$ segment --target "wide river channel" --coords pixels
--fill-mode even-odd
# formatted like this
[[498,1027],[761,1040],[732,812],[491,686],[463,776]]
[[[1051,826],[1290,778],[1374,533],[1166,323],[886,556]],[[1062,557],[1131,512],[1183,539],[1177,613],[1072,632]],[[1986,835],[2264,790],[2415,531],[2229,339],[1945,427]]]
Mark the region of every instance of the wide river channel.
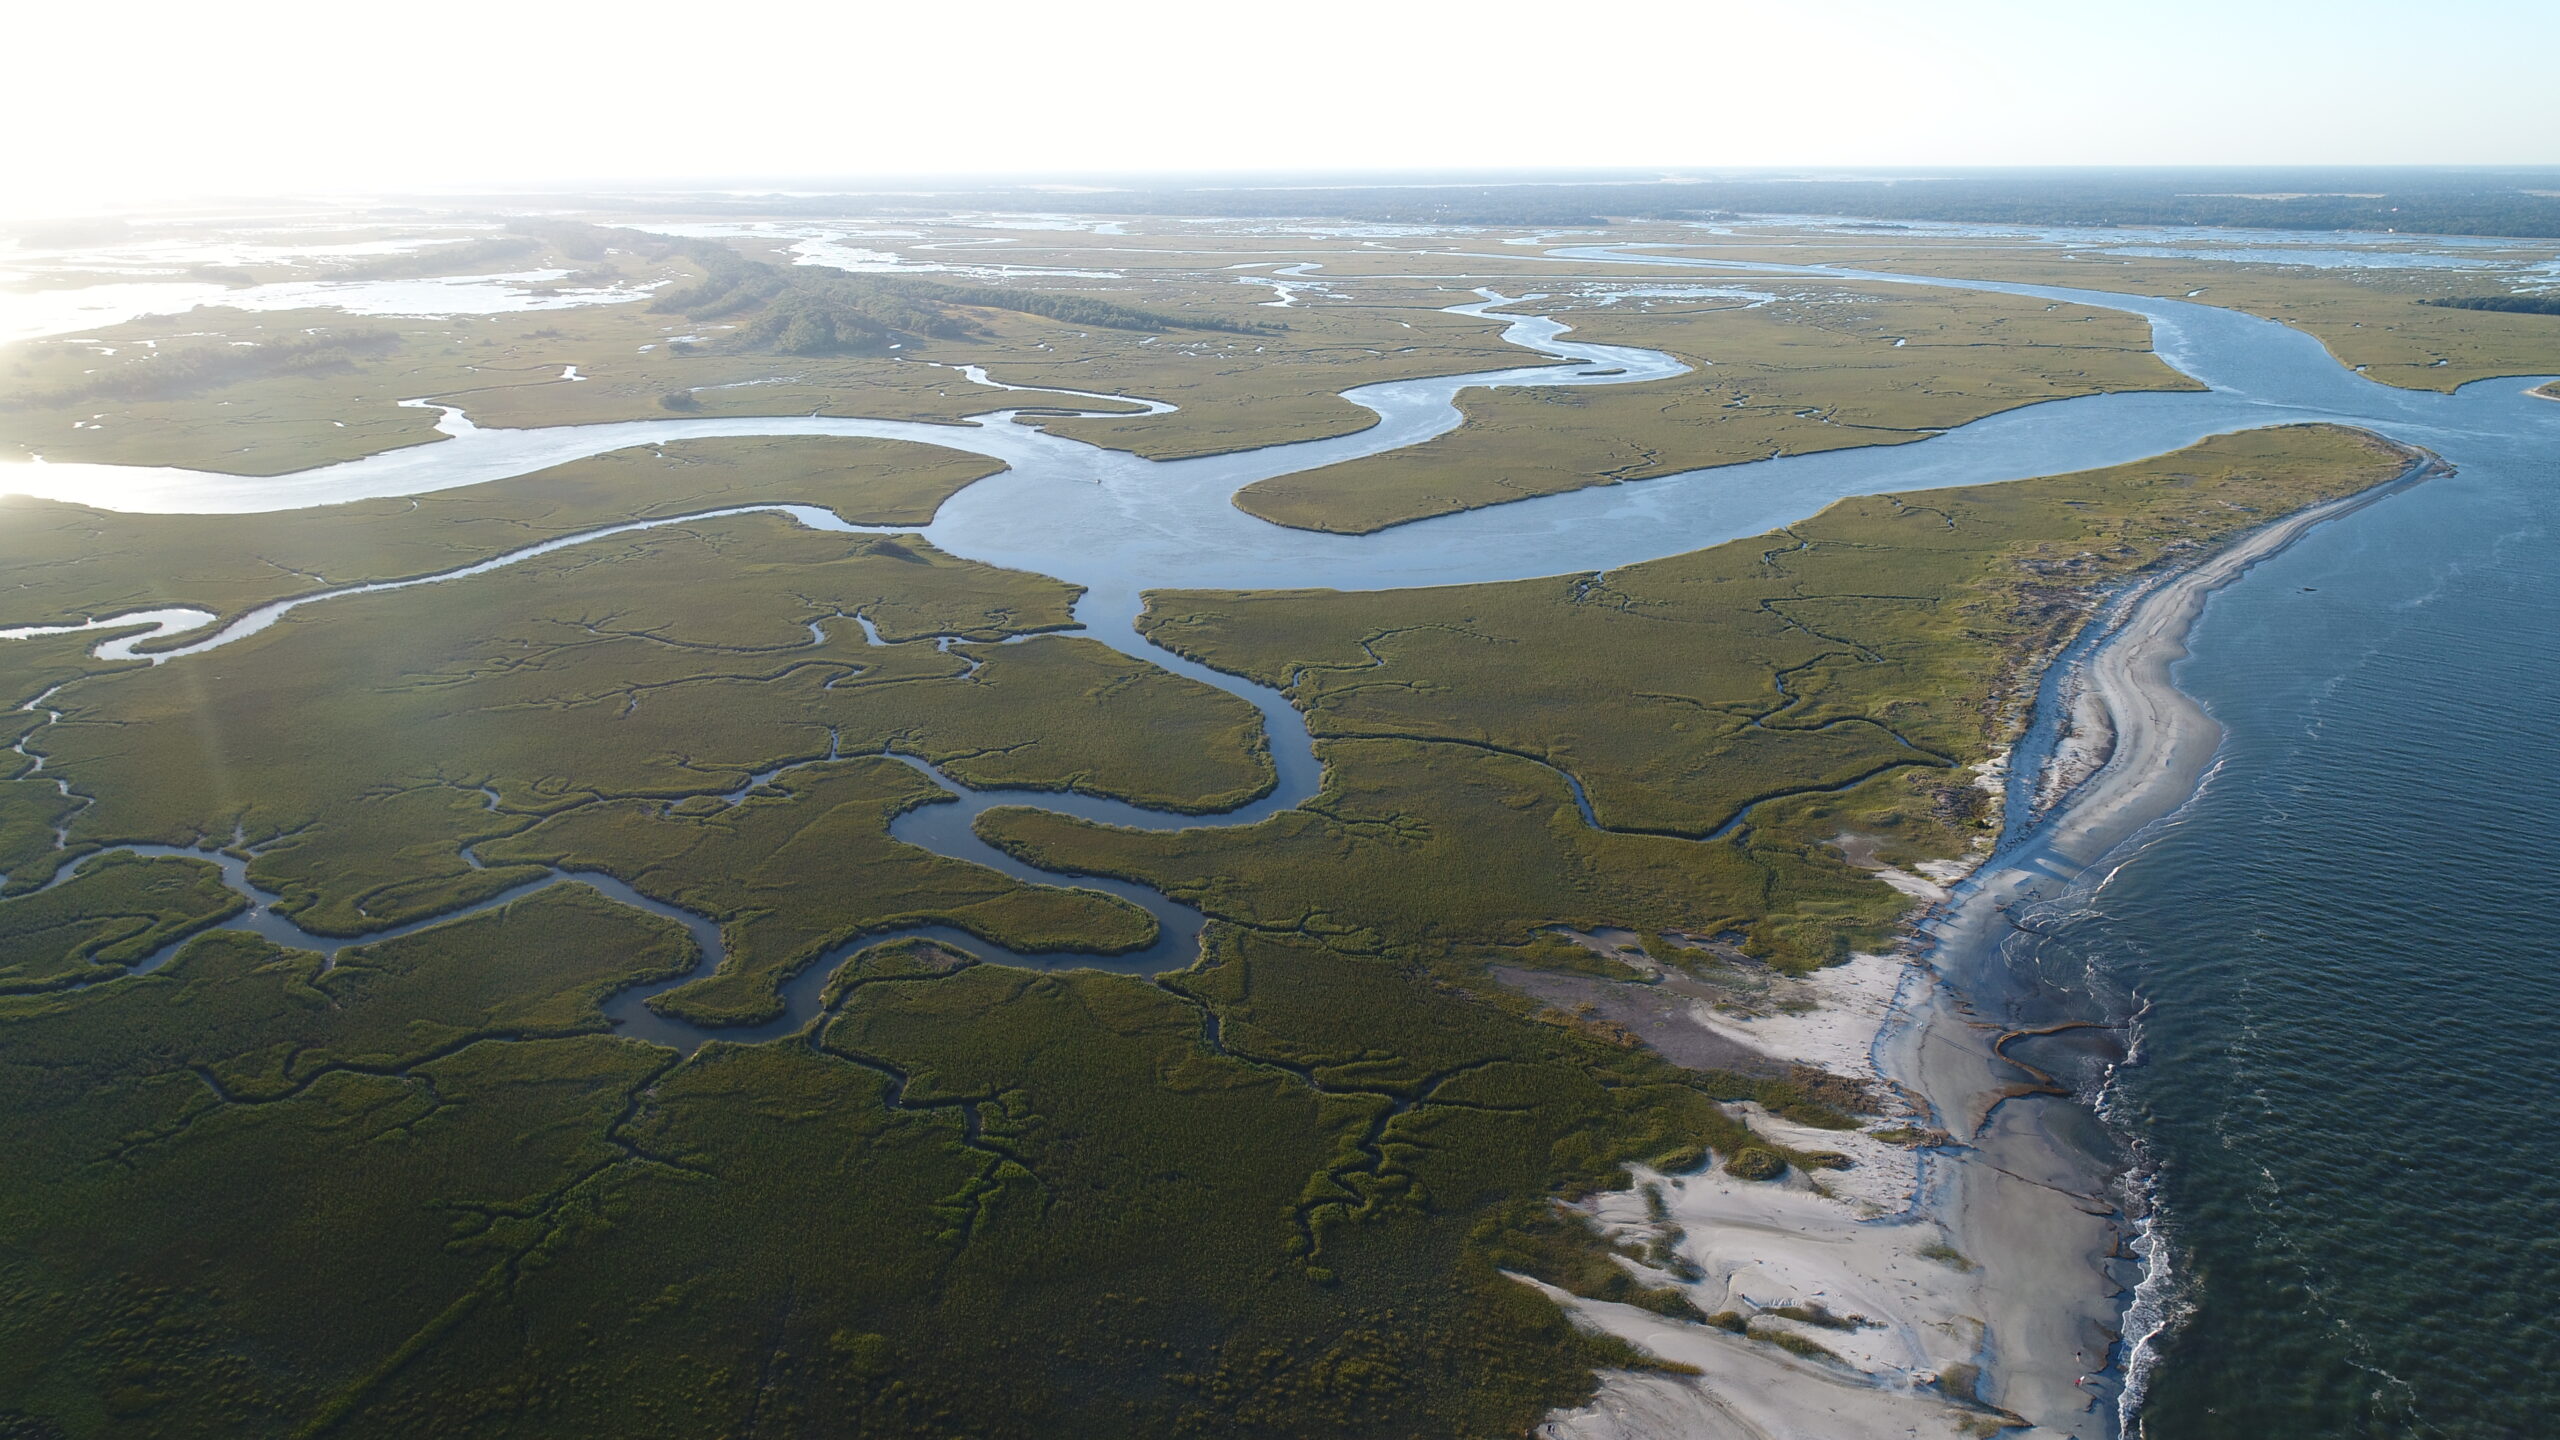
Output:
[[[1507,337],[1548,360],[1519,370],[1383,384],[1347,392],[1380,420],[1354,436],[1160,463],[1055,437],[997,410],[972,426],[817,418],[688,419],[487,431],[448,410],[445,441],[274,479],[95,465],[0,466],[0,488],[134,511],[254,513],[478,484],[633,445],[726,435],[848,435],[910,440],[996,457],[1010,467],[952,496],[922,533],[946,552],[1086,586],[1077,616],[1093,639],[1246,698],[1264,714],[1281,777],[1273,795],[1222,817],[1179,816],[1081,797],[946,788],[960,800],[901,817],[901,839],[1051,883],[975,839],[969,822],[989,804],[1030,804],[1150,828],[1249,823],[1311,795],[1319,774],[1302,722],[1284,697],[1153,648],[1130,625],[1154,587],[1396,589],[1607,569],[1697,549],[1804,519],[1844,496],[2026,478],[2137,460],[2228,431],[2311,420],[2356,424],[2438,453],[2457,470],[2324,525],[2211,600],[2178,677],[2225,725],[2224,751],[2195,800],[2101,863],[2035,942],[1997,957],[2042,1019],[2056,1000],[2135,1027],[2134,1064],[2091,1055],[2078,1077],[2145,1178],[2166,1252],[2135,1308],[2137,1336],[2164,1321],[2140,1425],[2154,1436],[2547,1435],[2560,1408],[2560,1128],[2549,1124],[2560,1082],[2547,1038],[2560,1022],[2551,838],[2560,828],[2560,644],[2560,409],[2517,379],[2477,382],[2452,395],[2393,390],[2347,371],[2310,335],[2235,311],[2115,293],[1810,267],[1806,277],[2003,291],[2145,315],[2161,356],[2210,390],[2093,396],[2014,409],[1917,444],[1777,459],[1533,499],[1346,538],[1272,527],[1229,503],[1243,484],[1418,443],[1461,422],[1451,397],[1470,385],[1628,383],[1681,373],[1669,356],[1569,341],[1551,320],[1516,319]],[[947,937],[992,958],[1153,972],[1192,958],[1200,917],[1139,886],[1084,880],[1148,906],[1164,938],[1132,957],[1006,957],[963,935]],[[629,1032],[683,1047],[795,1029],[814,1002],[824,965],[794,982],[790,1015],[764,1028],[703,1032],[656,1015],[631,991],[608,1007]],[[1621,263],[1778,272],[1597,246],[1548,251],[1580,276]],[[717,928],[595,876],[576,877],[686,925],[716,960]],[[261,907],[233,922],[291,944],[335,950]],[[1967,988],[1996,1011],[2010,987],[1981,975]],[[255,616],[195,641],[227,643],[264,623]],[[787,507],[803,524],[849,529],[827,512]]]

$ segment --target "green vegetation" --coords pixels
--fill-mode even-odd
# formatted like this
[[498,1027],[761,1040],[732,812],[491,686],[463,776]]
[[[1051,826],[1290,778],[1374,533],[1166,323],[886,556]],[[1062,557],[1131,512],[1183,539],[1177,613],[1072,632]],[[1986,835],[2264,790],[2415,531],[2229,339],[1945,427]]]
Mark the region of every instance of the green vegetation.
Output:
[[515,836],[485,845],[480,852],[491,863],[569,864],[612,873],[652,896],[722,923],[729,958],[719,974],[652,1000],[653,1008],[706,1025],[756,1023],[782,1012],[775,986],[842,942],[864,933],[932,923],[953,924],[1016,952],[1084,949],[1110,953],[1140,948],[1156,938],[1153,918],[1128,902],[1092,890],[1043,888],[892,840],[885,829],[896,813],[946,798],[929,780],[893,760],[866,759],[814,765],[795,771],[734,805],[716,798],[671,809],[653,800],[610,801],[571,809]]
[[2480,284],[2475,274],[2413,267],[2343,269],[2144,256],[2001,244],[1915,243],[1900,237],[1862,243],[1822,234],[1809,244],[1775,243],[1716,247],[1716,258],[1804,262],[1831,257],[1879,269],[2016,281],[2195,300],[2276,320],[2316,335],[2340,362],[2383,384],[2447,392],[2481,378],[2560,371],[2560,332],[2538,316],[2410,302],[2459,296]]
[[[1013,967],[913,937],[856,949],[798,1035],[679,1054],[611,1034],[604,1001],[700,963],[684,930],[574,880],[604,873],[720,924],[726,964],[651,1003],[700,1021],[764,1020],[784,979],[873,935],[938,923],[1020,951],[1128,951],[1154,934],[1144,911],[1089,888],[1029,884],[892,840],[888,824],[941,792],[894,756],[923,756],[965,782],[1097,794],[1205,813],[1264,792],[1273,774],[1249,706],[1069,634],[1071,586],[954,559],[915,537],[820,534],[759,514],[617,536],[447,587],[315,604],[240,644],[157,668],[86,661],[87,636],[0,647],[0,681],[63,712],[13,712],[27,755],[1,776],[0,1088],[17,1162],[0,1169],[0,1430],[69,1437],[755,1435],[1461,1440],[1520,1433],[1641,1354],[1577,1330],[1514,1274],[1746,1333],[1631,1266],[1684,1274],[1659,1203],[1649,1244],[1616,1249],[1558,1201],[1629,1183],[1625,1164],[1820,1167],[1744,1123],[1744,1101],[1810,1126],[1853,1128],[1869,1097],[1828,1077],[1683,1071],[1615,1024],[1544,1004],[1498,977],[1544,966],[1616,981],[1760,960],[1799,970],[1887,936],[1904,901],[1830,843],[1852,828],[1892,864],[1964,852],[1986,825],[1967,772],[2010,738],[2031,673],[2112,580],[2397,470],[2401,454],[2345,431],[2305,429],[2231,437],[2139,466],[2007,486],[1851,501],[1784,533],[1598,576],[1387,594],[1158,594],[1149,633],[1203,661],[1290,687],[1327,762],[1322,795],[1259,826],[1135,833],[1017,809],[984,817],[991,838],[1066,869],[1142,877],[1212,914],[1198,965],[1154,979]],[[1148,284],[1162,315],[1086,297],[838,276],[546,223],[508,236],[625,276],[679,276],[694,354],[643,307],[543,319],[425,366],[449,385],[483,360],[539,371],[607,343],[640,358],[592,382],[527,381],[474,398],[512,416],[603,418],[680,392],[700,409],[827,402],[953,415],[987,396],[863,346],[1019,363],[1005,378],[1101,387],[1174,376],[1183,416],[1058,422],[1170,452],[1344,429],[1343,384],[1511,359],[1438,288],[1390,281],[1261,334],[1233,277]],[[423,574],[606,521],[768,501],[828,504],[855,520],[912,524],[986,465],[917,447],[812,440],[697,443],[604,456],[501,485],[285,517],[160,519],[14,501],[0,535],[23,623],[160,603],[241,609],[346,581]],[[303,927],[358,937],[570,872],[512,903],[322,958],[217,925],[240,907],[206,860],[101,855],[54,888],[56,825],[77,852],[121,841],[227,842]],[[439,332],[409,327],[378,367],[239,381],[204,395],[297,404],[287,430],[357,393],[398,394]],[[1804,344],[1876,348],[1866,317]],[[2089,323],[2040,311],[2006,317],[2012,334]]]
[[[862,415],[942,421],[1021,400],[968,383],[941,366],[987,365],[1004,381],[1160,397],[1181,407],[1173,414],[1049,420],[1061,433],[1162,459],[1345,434],[1374,422],[1337,392],[1355,384],[1518,365],[1524,354],[1497,341],[1499,321],[1438,313],[1485,283],[1644,279],[1638,266],[1585,276],[1487,241],[1418,265],[1415,252],[1304,228],[1167,226],[1163,233],[1092,238],[1031,230],[1003,236],[1007,263],[1099,273],[960,280],[800,266],[774,239],[684,240],[562,220],[356,264],[257,266],[213,278],[236,282],[531,268],[573,270],[563,285],[614,289],[634,302],[508,314],[353,321],[337,310],[255,313],[210,308],[8,347],[0,356],[0,444],[58,459],[182,465],[264,475],[439,439],[429,412],[396,404],[420,395],[454,401],[485,426],[586,423],[682,415]],[[1589,392],[1591,410],[1548,396],[1468,397],[1480,420],[1509,420],[1505,442],[1483,453],[1442,444],[1412,473],[1390,476],[1394,502],[1369,513],[1349,475],[1327,477],[1332,499],[1261,491],[1250,502],[1289,522],[1373,527],[1437,509],[1768,454],[1912,438],[1912,433],[2039,397],[2176,384],[2143,350],[2139,326],[2116,315],[2046,336],[2030,301],[1895,293],[1858,299],[1881,316],[1846,327],[1812,365],[1821,316],[1773,338],[1630,304],[1582,312],[1586,336],[1617,325],[1631,344],[1713,339],[1700,358],[1759,367],[1728,408],[1677,387]],[[2549,327],[2537,317],[2408,304],[2479,287],[2479,277],[2417,270],[2339,272],[2079,251],[2057,244],[1936,238],[1887,227],[1862,234],[1768,230],[1707,246],[1719,258],[1858,263],[2173,295],[2189,293],[2305,326],[2378,380],[2435,389],[2497,374],[2560,370]],[[1275,265],[1284,258],[1322,262],[1322,301],[1277,311],[1224,264]],[[152,354],[224,350],[229,382],[160,396]],[[345,344],[344,362],[257,374],[272,358]],[[1699,231],[1618,223],[1608,238],[1697,244]],[[997,238],[995,231],[904,220],[940,240]],[[1433,190],[1427,219],[1466,211],[1465,193]],[[2009,326],[1967,349],[1962,334],[2014,310]],[[1587,445],[1542,438],[1549,423],[1584,426]],[[1698,387],[1742,381],[1741,373],[1703,372]],[[1601,192],[1575,188],[1562,198],[1584,208]],[[1709,279],[1666,268],[1652,278]]]
[[1138,331],[1205,330],[1253,336],[1276,335],[1289,328],[1281,323],[1210,315],[1178,315],[1121,305],[1087,296],[1007,289],[983,285],[965,286],[905,278],[867,281],[885,292],[919,302],[1017,311],[1073,325]]
[[[1053,580],[957,561],[911,538],[816,533],[761,513],[646,531],[569,549],[439,590],[430,606],[412,592],[350,597],[295,611],[272,629],[197,660],[79,680],[54,698],[64,717],[28,743],[93,803],[73,817],[74,841],[228,839],[254,850],[250,878],[281,895],[277,908],[320,933],[359,935],[495,894],[537,873],[519,864],[474,865],[467,849],[583,805],[724,795],[781,763],[897,750],[931,759],[967,781],[1071,789],[1175,807],[1229,805],[1271,783],[1254,713],[1242,701],[1076,638],[1000,647],[938,646],[930,636],[991,640],[1066,626],[1073,590]],[[1095,949],[1125,948],[1131,934],[1123,920],[1098,933]],[[868,616],[891,645],[866,645],[852,616]]]
[[611,452],[508,480],[422,495],[268,514],[178,515],[123,513],[20,496],[0,497],[0,565],[17,581],[0,619],[12,624],[70,621],[134,609],[190,604],[229,617],[276,599],[349,584],[438,573],[558,536],[627,521],[762,503],[815,504],[859,525],[923,525],[948,495],[1003,467],[981,457],[900,442],[847,438],[782,437],[696,440]]
[[352,327],[239,345],[213,339],[154,347],[142,362],[106,368],[83,380],[15,395],[6,403],[13,408],[54,408],[106,401],[169,400],[258,379],[310,376],[315,371],[352,368],[358,360],[382,356],[399,348],[399,335],[383,329]]
[[[2405,466],[2406,453],[2354,431],[2312,427],[2228,435],[2156,460],[2044,481],[1848,500],[1790,530],[1609,573],[1382,594],[1169,592],[1151,596],[1147,634],[1190,658],[1290,690],[1328,764],[1321,796],[1250,829],[1141,834],[1023,810],[989,811],[980,831],[1024,858],[1143,880],[1225,919],[1381,947],[1522,946],[1553,924],[1743,937],[1749,952],[1781,968],[1810,968],[1885,939],[1905,902],[1826,843],[1845,829],[1882,837],[1885,864],[1956,857],[1988,834],[1970,772],[2010,741],[2041,660],[2067,639],[2111,581],[2286,511],[2381,482]],[[1578,780],[1597,825],[1584,821],[1566,778]]]
[[2458,309],[2543,315],[2560,315],[2560,297],[2545,295],[2506,295],[2435,297],[2419,300],[2419,304]]
[[478,274],[526,267],[543,259],[552,247],[539,234],[527,232],[432,245],[405,253],[367,259],[333,269],[330,278],[344,280],[381,280]]
[[1772,1328],[1765,1330],[1751,1332],[1754,1338],[1765,1340],[1800,1358],[1820,1362],[1836,1364],[1843,1363],[1835,1352],[1808,1337],[1789,1331]]
[[239,912],[244,903],[222,885],[214,865],[199,860],[108,855],[87,863],[69,881],[0,907],[0,996],[60,989],[118,976],[129,966],[190,933]]
[[1753,280],[1753,288],[1777,287],[1789,297],[1769,304],[1706,293],[1695,299],[1581,303],[1550,296],[1533,307],[1572,322],[1576,339],[1664,350],[1692,363],[1690,374],[1643,384],[1586,388],[1532,387],[1460,392],[1466,425],[1415,447],[1255,483],[1237,494],[1239,508],[1280,525],[1361,534],[1430,516],[1533,496],[1787,454],[1914,441],[2001,410],[2046,400],[2113,391],[2201,389],[2152,355],[2147,327],[2138,317],[1997,294],[1806,289],[1800,282]]
[[957,340],[987,334],[987,327],[967,312],[970,308],[1012,311],[1074,325],[1138,331],[1205,329],[1252,335],[1277,333],[1283,326],[1214,316],[1172,315],[1088,297],[984,286],[958,286],[906,277],[865,276],[823,266],[783,265],[753,260],[716,241],[670,242],[628,230],[607,232],[617,239],[680,253],[704,269],[701,282],[659,297],[649,308],[699,321],[734,320],[739,324],[723,345],[732,352],[798,355],[881,355],[925,339]]
[[1737,1151],[1725,1163],[1723,1167],[1726,1173],[1746,1181],[1768,1181],[1777,1179],[1786,1173],[1788,1167],[1786,1161],[1774,1151],[1760,1146],[1750,1146]]
[[1826,1329],[1852,1333],[1873,1323],[1858,1315],[1842,1315],[1832,1311],[1820,1302],[1768,1307],[1762,1313],[1778,1318]]
[[62,858],[56,846],[58,828],[79,807],[78,799],[63,794],[51,781],[28,779],[0,782],[0,894],[20,892],[51,879]]
[[1521,1216],[1503,1232],[1492,1253],[1495,1263],[1510,1272],[1531,1275],[1582,1297],[1634,1305],[1669,1318],[1702,1323],[1707,1318],[1678,1286],[1649,1286],[1625,1266],[1592,1225],[1579,1214],[1550,1207]]
[[1504,1198],[1606,1180],[1609,1155],[1716,1119],[1676,1073],[1636,1053],[1601,1051],[1394,963],[1233,934],[1184,985],[962,965],[913,946],[869,950],[805,1041],[707,1049],[691,1060],[593,1035],[595,993],[687,962],[677,931],[565,885],[454,926],[346,954],[336,970],[238,933],[202,939],[157,976],[47,1000],[0,1026],[0,1096],[20,1125],[20,1158],[0,1187],[0,1397],[70,1434],[703,1435],[787,1420],[796,1428],[896,1436],[1476,1436],[1509,1432],[1588,1393],[1588,1367],[1645,1363],[1626,1347],[1582,1335],[1490,1262],[1534,1245],[1544,1222],[1504,1225]]
[[[484,427],[554,425],[659,418],[670,412],[709,416],[822,414],[941,421],[1038,400],[973,385],[950,367],[983,364],[1011,383],[1160,396],[1182,407],[1161,417],[1057,421],[1082,438],[1162,457],[1350,433],[1375,421],[1336,392],[1363,383],[1519,364],[1521,352],[1498,341],[1500,322],[1437,313],[1468,294],[1400,283],[1358,305],[1292,312],[1285,329],[1227,274],[1201,271],[1187,240],[1167,249],[1183,273],[1080,281],[1076,291],[866,275],[755,259],[743,248],[567,223],[524,227],[551,249],[523,264],[582,268],[565,284],[617,288],[632,301],[529,312],[353,321],[339,310],[249,312],[210,307],[0,349],[0,445],[57,460],[173,465],[263,476],[439,440],[434,413],[399,402],[423,396],[460,404]],[[240,359],[218,384],[162,395],[154,354],[197,345],[271,357],[360,335],[371,349],[345,363],[277,372]],[[1136,411],[1138,405],[1078,398],[1080,412]],[[329,270],[241,278],[346,278]],[[659,286],[660,299],[637,304],[642,286]]]

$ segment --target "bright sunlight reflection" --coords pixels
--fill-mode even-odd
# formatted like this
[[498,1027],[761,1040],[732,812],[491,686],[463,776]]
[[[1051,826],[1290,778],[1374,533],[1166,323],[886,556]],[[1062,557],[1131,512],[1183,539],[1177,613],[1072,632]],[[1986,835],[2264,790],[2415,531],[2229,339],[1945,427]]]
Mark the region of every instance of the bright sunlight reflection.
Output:
[[145,0],[125,7],[25,6],[9,21],[14,73],[0,98],[11,146],[0,214],[58,213],[224,194],[409,190],[567,182],[839,182],[850,177],[1478,167],[2124,164],[2525,163],[2551,160],[2546,59],[2560,40],[2560,8],[2443,0],[2416,26],[2406,5],[2171,2],[2104,9],[1967,0],[1923,6],[1839,0],[1783,6],[1715,0],[1643,0],[1567,11],[1510,0],[1309,0],[1279,8],[1134,0],[1096,9],[995,0],[965,6],[858,4],[744,11],[652,0],[609,7],[467,1],[424,8],[261,0],[221,7]]

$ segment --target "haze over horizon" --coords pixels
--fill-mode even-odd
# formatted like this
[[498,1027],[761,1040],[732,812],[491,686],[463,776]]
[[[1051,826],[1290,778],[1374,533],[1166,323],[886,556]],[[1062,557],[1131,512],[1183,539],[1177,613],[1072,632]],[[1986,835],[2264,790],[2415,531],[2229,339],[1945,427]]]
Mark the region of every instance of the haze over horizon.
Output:
[[[2560,42],[2560,14],[2482,0],[2446,0],[2419,26],[2383,0],[2239,7],[2175,0],[2136,14],[2064,14],[2001,0],[1958,0],[1923,13],[1870,0],[1827,0],[1786,10],[1641,0],[1580,18],[1568,45],[1544,8],[1428,0],[1389,8],[1316,0],[1278,19],[1142,0],[1115,8],[1110,25],[1063,25],[1056,9],[1000,0],[968,14],[874,7],[745,23],[659,3],[575,16],[471,0],[417,16],[268,0],[213,15],[156,1],[141,6],[102,65],[27,67],[0,96],[0,116],[17,134],[57,138],[11,157],[0,215],[64,214],[202,195],[843,177],[1465,169],[2239,165],[2530,165],[2555,161],[2542,59]],[[85,17],[54,9],[15,22],[22,57],[93,53]]]

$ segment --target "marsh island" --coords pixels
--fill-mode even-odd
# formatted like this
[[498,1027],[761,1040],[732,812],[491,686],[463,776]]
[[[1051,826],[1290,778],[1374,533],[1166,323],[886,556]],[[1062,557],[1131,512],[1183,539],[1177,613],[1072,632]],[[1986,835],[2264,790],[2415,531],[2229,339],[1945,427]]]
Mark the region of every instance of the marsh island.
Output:
[[1636,219],[1590,229],[1113,214],[759,212],[728,202],[656,213],[375,215],[151,234],[228,259],[134,285],[124,235],[23,251],[0,363],[0,657],[10,749],[0,786],[0,1102],[16,1141],[0,1186],[0,1434],[29,1435],[1589,1436],[1732,1433],[2110,1435],[2127,1372],[2124,1262],[2140,1230],[2039,1039],[2096,1023],[1993,993],[1978,962],[1986,916],[2065,884],[2190,791],[2219,731],[2175,705],[2166,662],[2207,593],[2314,525],[2443,473],[2432,436],[2555,408],[2484,378],[2560,371],[2551,316],[2458,301],[2550,257],[2524,242],[2481,272],[2125,254],[2010,235]]

